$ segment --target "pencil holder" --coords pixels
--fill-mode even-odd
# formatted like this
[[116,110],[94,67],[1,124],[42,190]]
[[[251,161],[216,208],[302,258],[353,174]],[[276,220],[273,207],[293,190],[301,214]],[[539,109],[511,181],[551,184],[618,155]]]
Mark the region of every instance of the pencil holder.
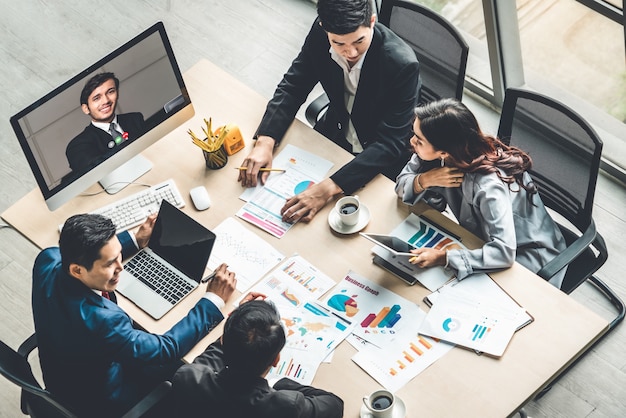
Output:
[[215,170],[223,167],[227,164],[228,160],[228,156],[223,146],[221,146],[216,150],[211,152],[203,150],[203,152],[207,168]]

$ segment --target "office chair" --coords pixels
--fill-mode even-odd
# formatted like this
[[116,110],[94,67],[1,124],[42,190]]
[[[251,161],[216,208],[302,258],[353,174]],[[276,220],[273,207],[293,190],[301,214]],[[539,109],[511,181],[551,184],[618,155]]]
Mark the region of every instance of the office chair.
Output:
[[[0,340],[0,373],[10,381],[22,388],[21,397],[21,409],[23,413],[34,418],[76,418],[77,416],[62,404],[48,391],[42,388],[34,376],[27,357],[37,346],[36,335],[34,334],[20,345],[17,352]],[[139,418],[147,412],[168,393],[172,383],[165,381],[158,386],[125,414],[122,418]]]
[[[561,216],[565,221],[555,219],[567,242],[567,248],[539,271],[538,275],[547,280],[562,269],[568,267],[561,289],[568,295],[587,280],[611,303],[618,313],[610,323],[606,336],[624,319],[625,307],[619,296],[594,274],[609,257],[604,238],[597,232],[592,212],[603,143],[594,130],[582,117],[561,103],[538,93],[516,88],[510,88],[506,90],[497,136],[505,143],[516,146],[529,153],[533,161],[533,166],[529,172],[537,186],[542,200],[546,206]],[[571,368],[573,363],[555,379],[553,383]],[[536,398],[543,396],[552,386],[548,386]]]
[[[452,97],[462,100],[463,90],[469,49],[468,45],[454,25],[442,16],[424,6],[404,0],[383,0],[380,6],[379,22],[388,27],[408,44],[415,52],[420,64],[420,77],[422,81],[418,102],[424,104],[442,98]],[[314,127],[329,105],[328,97],[324,93],[310,103],[305,111],[305,116],[310,125]]]

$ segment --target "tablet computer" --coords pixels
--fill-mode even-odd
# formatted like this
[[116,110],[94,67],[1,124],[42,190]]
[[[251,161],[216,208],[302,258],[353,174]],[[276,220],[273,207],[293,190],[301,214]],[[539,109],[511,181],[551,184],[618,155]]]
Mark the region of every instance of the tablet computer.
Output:
[[389,235],[382,234],[360,233],[360,235],[389,251],[393,254],[397,256],[415,256],[410,251],[417,248],[410,244],[397,237]]

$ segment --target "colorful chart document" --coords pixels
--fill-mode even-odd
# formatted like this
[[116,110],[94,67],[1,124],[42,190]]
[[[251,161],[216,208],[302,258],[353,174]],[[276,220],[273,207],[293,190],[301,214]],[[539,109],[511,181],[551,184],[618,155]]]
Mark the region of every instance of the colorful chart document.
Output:
[[304,385],[310,385],[318,368],[324,360],[351,332],[350,324],[338,318],[326,313],[312,302],[308,302],[297,308],[283,306],[279,307],[281,318],[286,334],[286,344],[281,353],[281,359],[278,365],[271,369],[266,379],[273,381],[283,377],[287,377]]
[[298,307],[309,301],[317,299],[335,285],[335,281],[326,275],[298,254],[295,254],[285,259],[261,280],[250,290],[264,294],[271,300],[279,306]]
[[[332,162],[288,143],[281,152],[274,157],[272,164],[274,168],[284,169],[295,168],[300,172],[305,174],[313,180],[318,181],[322,180],[333,166]],[[239,198],[248,202],[256,192],[264,187],[259,183],[255,188],[246,188]],[[270,174],[268,181],[281,174],[275,172]]]
[[398,334],[405,328],[414,324],[414,318],[418,317],[420,310],[416,304],[403,298],[379,285],[368,280],[354,272],[350,271],[345,278],[323,297],[320,303],[324,308],[354,324],[353,333],[379,347],[383,347],[393,342]]
[[255,225],[278,238],[282,237],[295,223],[282,222],[282,216],[280,212],[287,199],[304,191],[316,182],[311,177],[295,168],[289,168],[283,173],[270,179],[262,188],[258,190],[242,208],[237,212],[237,216]]
[[383,348],[379,348],[369,345],[363,348],[353,356],[352,360],[388,390],[394,392],[400,389],[416,376],[452,349],[454,345],[422,335],[418,335],[419,326],[427,314],[419,309],[419,316],[412,319],[413,323],[394,343]]
[[527,315],[526,311],[518,306],[506,306],[485,298],[479,299],[476,295],[453,286],[444,288],[440,292],[436,301],[428,313],[419,330],[420,333],[441,339],[497,357],[502,356],[520,322],[519,318]]
[[[389,235],[395,236],[418,248],[450,249],[455,248],[464,248],[459,239],[435,224],[425,219],[414,214],[410,214],[406,219],[395,228]],[[379,246],[374,246],[371,251],[391,264],[402,272],[416,278],[421,284],[432,292],[439,288],[452,278],[454,273],[439,266],[422,269],[408,262],[409,257],[403,256],[395,256],[389,251]]]
[[208,264],[209,269],[215,269],[222,263],[232,266],[236,273],[237,281],[237,290],[244,293],[265,274],[280,261],[284,259],[284,255],[258,236],[244,227],[240,222],[233,218],[227,218],[213,230],[217,237]]

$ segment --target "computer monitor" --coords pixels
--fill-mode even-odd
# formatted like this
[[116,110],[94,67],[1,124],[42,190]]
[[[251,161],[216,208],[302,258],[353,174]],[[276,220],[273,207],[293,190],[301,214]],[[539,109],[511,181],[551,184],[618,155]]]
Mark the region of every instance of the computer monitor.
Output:
[[[194,110],[162,22],[158,22],[143,32],[12,117],[10,121],[49,209],[54,210],[98,181],[110,193],[115,193],[150,169],[152,164],[139,153],[193,116]],[[107,107],[98,108],[100,101],[81,103],[86,96],[88,81],[103,73],[113,73],[119,81],[115,111],[117,118],[117,132],[112,135],[92,124],[92,116],[97,119],[99,109],[106,113]],[[103,91],[101,97],[97,97],[98,90],[94,90],[92,99],[105,100],[109,91]]]

